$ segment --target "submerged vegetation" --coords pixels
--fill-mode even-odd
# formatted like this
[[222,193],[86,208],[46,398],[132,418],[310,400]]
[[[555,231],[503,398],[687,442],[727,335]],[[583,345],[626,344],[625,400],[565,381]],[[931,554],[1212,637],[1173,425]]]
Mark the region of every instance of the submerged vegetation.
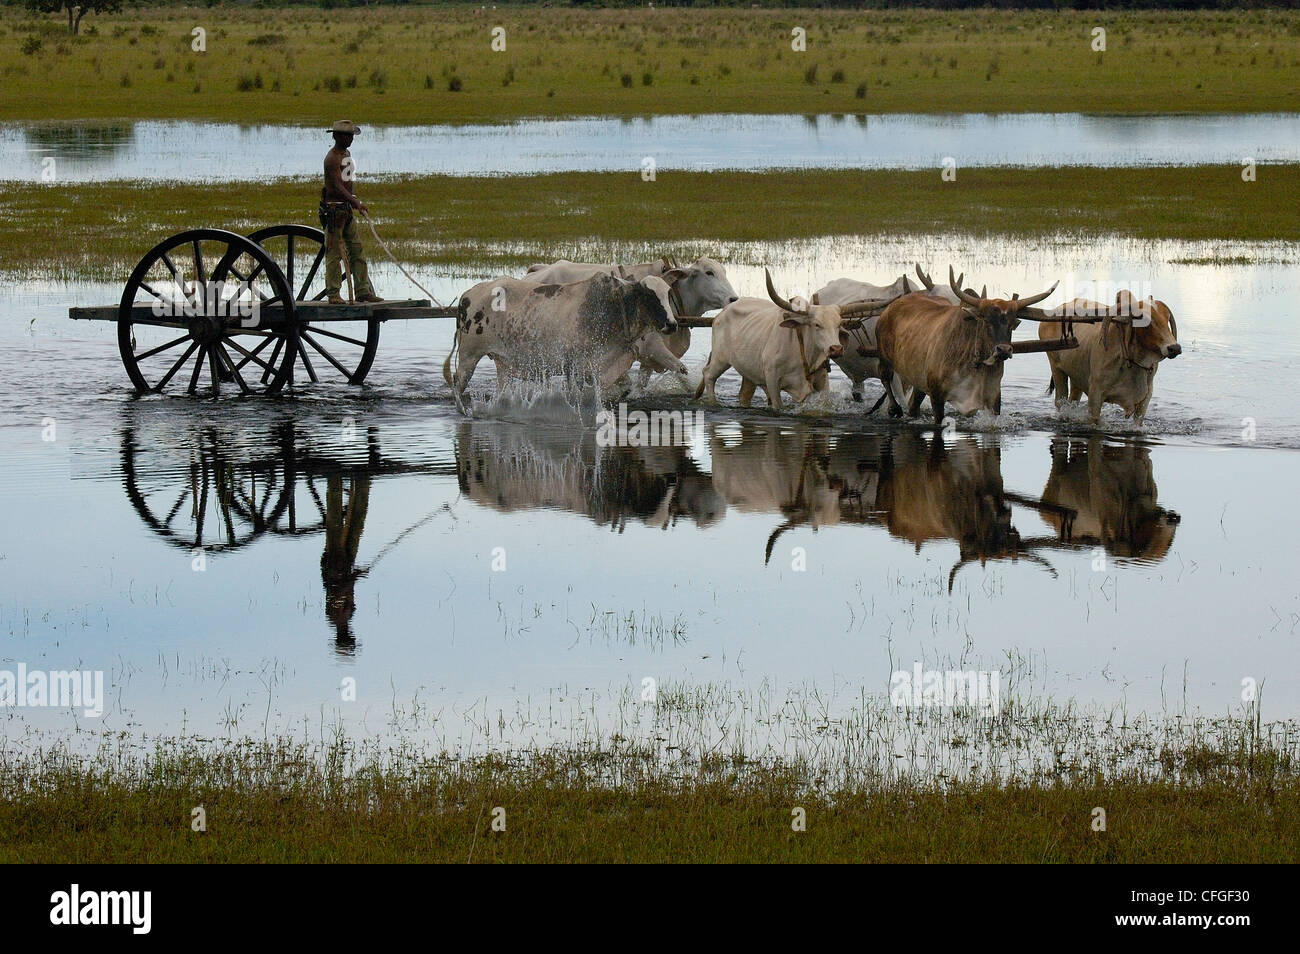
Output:
[[[23,91],[0,99],[0,118],[42,120],[72,118],[173,118],[326,124],[344,112],[364,124],[481,121],[529,116],[685,114],[707,112],[1268,112],[1300,109],[1300,16],[1293,10],[874,10],[628,9],[544,8],[534,5],[483,10],[476,6],[384,6],[309,12],[291,8],[161,5],[97,15],[74,37],[57,18],[33,15],[13,5],[0,10],[0,69],[5,86]],[[1105,28],[1105,50],[1098,50],[1093,29]],[[804,50],[795,50],[794,29],[805,30]],[[505,30],[494,48],[494,27]]]
[[[573,257],[575,248],[592,241],[623,245],[628,254],[661,255],[665,243],[782,241],[832,235],[956,234],[1054,238],[1116,235],[1141,240],[1294,242],[1300,239],[1300,225],[1284,197],[1300,194],[1300,163],[1259,166],[1257,182],[1243,183],[1238,166],[1087,168],[975,168],[961,172],[957,182],[941,183],[937,171],[859,170],[692,172],[661,171],[656,182],[644,182],[638,173],[559,173],[535,176],[469,177],[433,176],[366,179],[364,192],[385,240],[404,261],[425,265],[486,265],[510,270],[544,258]],[[282,222],[315,223],[315,182],[280,180],[239,184],[237,189],[200,183],[118,182],[29,187],[11,192],[0,215],[0,261],[7,272],[22,276],[121,281],[152,244],[179,230],[208,224],[243,232]]]

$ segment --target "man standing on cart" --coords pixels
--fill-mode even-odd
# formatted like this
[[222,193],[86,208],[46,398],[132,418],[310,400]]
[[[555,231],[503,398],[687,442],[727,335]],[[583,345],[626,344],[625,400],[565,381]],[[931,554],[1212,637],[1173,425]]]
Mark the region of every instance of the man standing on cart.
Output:
[[368,207],[355,196],[353,189],[353,161],[348,150],[360,127],[347,119],[334,122],[331,130],[335,144],[327,153],[324,163],[324,186],[321,194],[320,219],[326,234],[325,278],[328,301],[335,304],[345,303],[340,293],[342,281],[341,256],[345,246],[349,263],[348,278],[350,297],[353,290],[357,302],[381,302],[385,300],[376,295],[369,279],[368,270],[353,214],[354,210],[368,216]]

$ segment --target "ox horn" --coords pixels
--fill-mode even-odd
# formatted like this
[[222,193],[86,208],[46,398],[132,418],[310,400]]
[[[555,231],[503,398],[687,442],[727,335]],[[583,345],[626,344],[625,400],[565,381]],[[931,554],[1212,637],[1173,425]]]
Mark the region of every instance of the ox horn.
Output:
[[765,268],[766,287],[771,300],[781,308],[786,311],[796,314],[802,313],[797,309],[787,300],[781,297],[776,291],[769,270]]
[[871,316],[879,313],[895,299],[891,298],[884,299],[868,299],[851,302],[840,306],[841,317],[845,319]]
[[919,263],[916,263],[915,270],[918,277],[927,291],[933,291],[934,287],[934,283],[928,274],[923,271]]
[[907,276],[903,274],[904,290],[904,294],[910,294],[912,290]]
[[950,264],[950,286],[961,302],[970,306],[978,308],[982,305],[981,300],[976,296],[965,291],[961,287],[961,283],[964,278],[964,273],[959,276],[954,276],[953,268]]
[[1037,295],[1024,299],[1018,299],[1019,305],[1022,308],[1029,306],[1035,305],[1049,297],[1055,290],[1059,284],[1059,279],[1047,290]]
[[1175,318],[1171,310],[1169,310],[1169,320],[1171,331],[1175,340],[1178,340],[1178,332]]

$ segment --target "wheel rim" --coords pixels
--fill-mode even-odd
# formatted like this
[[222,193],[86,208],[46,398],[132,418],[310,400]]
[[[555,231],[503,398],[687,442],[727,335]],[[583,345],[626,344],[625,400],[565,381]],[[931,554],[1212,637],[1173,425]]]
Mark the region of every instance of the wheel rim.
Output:
[[[228,451],[229,442],[211,426],[195,431],[187,440],[161,445],[156,441],[140,440],[132,427],[123,431],[121,453],[123,484],[133,508],[150,529],[169,544],[180,549],[225,552],[241,549],[281,523],[294,493],[294,474],[273,456],[245,459]],[[188,454],[188,462],[177,460],[178,454]]]
[[118,308],[119,351],[131,381],[141,393],[219,393],[223,386],[241,394],[273,393],[281,389],[293,371],[291,357],[298,348],[293,296],[287,280],[274,260],[259,245],[231,231],[197,228],[173,235],[150,250],[139,262],[127,282]]
[[[375,319],[361,319],[353,321],[307,322],[299,316],[299,345],[292,376],[295,381],[303,375],[313,383],[322,381],[361,384],[371,368],[378,345],[380,322]],[[300,225],[278,225],[254,231],[247,238],[259,245],[280,267],[292,289],[296,301],[320,301],[325,299],[325,233],[319,229]],[[342,266],[347,267],[345,255]]]

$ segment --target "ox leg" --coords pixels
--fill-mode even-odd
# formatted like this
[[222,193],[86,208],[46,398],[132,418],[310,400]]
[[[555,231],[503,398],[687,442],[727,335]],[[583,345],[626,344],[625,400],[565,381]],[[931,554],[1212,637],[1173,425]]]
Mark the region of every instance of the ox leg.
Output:
[[1078,381],[1073,379],[1067,379],[1069,382],[1069,400],[1077,402],[1082,398],[1084,391],[1082,384]]
[[[468,383],[474,372],[480,360],[485,356],[481,353],[467,353],[461,351],[453,377],[453,390],[455,394],[461,395],[465,393]],[[498,375],[502,367],[498,363]],[[497,385],[500,387],[500,378]]]
[[781,394],[781,388],[779,382],[779,377],[769,376],[765,382],[764,387],[770,407],[777,410],[781,409],[783,405]]
[[716,357],[716,352],[710,354],[709,358],[702,373],[701,381],[694,396],[698,399],[703,393],[706,403],[717,403],[715,388],[717,379],[730,368],[730,364],[724,362]]
[[866,378],[855,378],[851,377],[851,394],[853,402],[861,403],[864,401],[863,392],[863,384]]
[[1002,403],[1002,396],[999,388],[999,391],[995,399],[993,409],[994,415],[1000,415]]
[[920,412],[921,406],[925,396],[924,392],[918,387],[913,388],[908,399],[908,406],[907,413],[909,417],[914,418],[918,417]]
[[742,379],[742,383],[739,392],[739,403],[741,407],[750,407],[754,395],[758,384],[748,379]]
[[1051,365],[1051,390],[1055,392],[1054,405],[1059,410],[1064,406],[1069,398],[1070,383],[1069,376],[1054,361]]
[[1148,395],[1134,405],[1132,416],[1135,424],[1140,426],[1144,420],[1151,395],[1147,394]]
[[891,366],[881,358],[879,365],[881,380],[884,385],[889,406],[889,417],[902,417],[903,409],[899,403],[894,389],[889,383],[894,380],[894,372]]
[[[942,431],[944,414],[944,397],[941,391],[934,391],[929,394],[936,430]],[[914,394],[914,403],[919,410],[920,401],[915,398],[920,395],[919,387]]]
[[1099,426],[1103,402],[1101,396],[1102,392],[1100,388],[1093,388],[1093,392],[1089,394],[1089,407],[1090,421],[1093,427]]

